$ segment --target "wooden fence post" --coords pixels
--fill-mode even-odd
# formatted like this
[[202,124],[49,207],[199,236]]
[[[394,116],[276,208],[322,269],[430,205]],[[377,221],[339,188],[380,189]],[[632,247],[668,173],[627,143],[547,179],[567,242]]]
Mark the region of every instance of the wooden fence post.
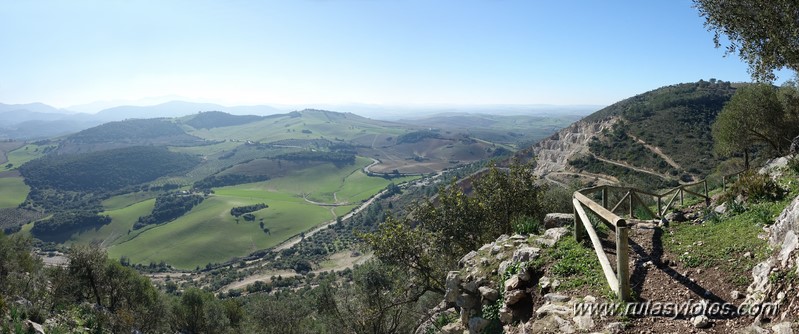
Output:
[[662,210],[661,198],[659,195],[657,198],[657,211],[658,219],[662,219],[664,214]]
[[574,228],[574,234],[575,240],[579,243],[584,239],[584,235],[583,231],[584,227],[580,217],[577,212],[576,208],[574,207],[575,203],[573,206],[574,223],[575,223]]
[[623,220],[620,220],[621,224],[616,229],[616,238],[617,278],[619,286],[618,287],[619,298],[623,301],[631,301],[631,288],[630,283],[628,251],[629,247],[628,242],[628,228]]
[[683,206],[684,206],[684,194],[682,186],[679,190],[680,201],[680,205]]
[[629,197],[629,216],[630,218],[634,218],[633,213],[634,215],[634,211],[633,208],[634,204],[633,197],[634,191],[631,187],[628,191]]
[[602,206],[607,209],[609,208],[608,205],[608,192],[607,187],[603,187],[602,190]]

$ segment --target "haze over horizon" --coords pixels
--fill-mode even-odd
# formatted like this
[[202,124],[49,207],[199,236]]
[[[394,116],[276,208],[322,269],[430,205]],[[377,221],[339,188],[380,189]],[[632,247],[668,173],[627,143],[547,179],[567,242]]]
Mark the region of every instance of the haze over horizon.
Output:
[[0,70],[0,102],[15,104],[39,102],[62,108],[91,105],[99,108],[103,101],[137,101],[172,95],[190,101],[234,105],[310,106],[331,105],[422,106],[551,105],[608,105],[636,94],[670,84],[714,78],[727,81],[749,81],[746,64],[714,47],[711,33],[707,32],[690,0],[659,3],[628,1],[609,3],[571,3],[516,1],[303,1],[226,1],[107,2],[108,1],[0,1],[0,41],[6,50]]

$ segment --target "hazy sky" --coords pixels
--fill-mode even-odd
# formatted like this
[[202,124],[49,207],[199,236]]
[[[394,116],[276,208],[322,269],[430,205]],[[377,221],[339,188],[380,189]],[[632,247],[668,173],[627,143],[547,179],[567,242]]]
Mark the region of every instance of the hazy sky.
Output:
[[749,81],[746,66],[735,56],[723,58],[723,50],[715,48],[690,0],[641,1],[429,0],[323,0],[244,1],[220,0],[30,1],[0,0],[0,103],[44,102],[59,107],[96,101],[174,95],[231,105],[240,104],[372,103],[377,104],[608,104],[664,85],[715,78],[732,81]]

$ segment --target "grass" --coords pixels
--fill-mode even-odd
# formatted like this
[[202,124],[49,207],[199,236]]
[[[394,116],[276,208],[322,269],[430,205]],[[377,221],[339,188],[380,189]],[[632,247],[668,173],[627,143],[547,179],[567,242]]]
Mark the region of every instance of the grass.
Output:
[[80,243],[97,243],[105,247],[134,238],[144,231],[141,230],[137,231],[132,231],[133,225],[139,217],[149,214],[155,203],[155,198],[150,198],[128,205],[112,209],[108,209],[100,214],[111,216],[112,220],[111,223],[103,226],[99,229],[87,231],[77,235],[73,235],[70,241]]
[[[108,255],[114,257],[127,256],[135,263],[143,263],[164,261],[178,268],[189,269],[209,263],[224,262],[234,257],[246,255],[256,250],[274,246],[287,239],[320,223],[332,219],[329,209],[301,202],[302,200],[283,193],[243,189],[233,187],[218,189],[215,195],[207,199],[187,214],[170,223],[152,228],[130,240],[111,247]],[[258,219],[263,218],[266,227],[270,229],[270,234],[264,233],[257,222],[246,222],[242,219],[238,223],[229,213],[230,207],[256,204],[261,202],[268,202],[269,208],[254,213]]]
[[14,208],[24,201],[28,194],[30,189],[24,182],[22,177],[9,177],[7,178],[0,178],[0,208]]
[[103,208],[108,211],[118,210],[141,202],[145,200],[155,198],[157,194],[152,192],[134,192],[136,193],[131,193],[115,196],[105,200],[102,203]]
[[[43,156],[46,149],[51,149],[55,147],[55,145],[43,145],[29,144],[12,151],[7,154],[8,161],[1,166],[0,167],[0,171],[6,171],[15,169],[29,161],[37,158]],[[11,163],[11,167],[6,167]]]
[[[141,232],[135,231],[129,236],[117,237],[108,251],[111,258],[126,256],[134,263],[166,262],[179,269],[193,269],[197,266],[202,267],[209,263],[221,263],[236,257],[244,256],[254,251],[272,247],[300,233],[345,214],[355,208],[358,204],[386,187],[391,181],[376,177],[368,177],[360,170],[372,160],[359,157],[355,165],[338,168],[330,164],[320,165],[293,171],[287,176],[266,181],[214,189],[214,194],[183,216],[170,223],[153,227]],[[94,233],[79,236],[83,241],[104,240],[103,235],[126,233],[138,216],[149,212],[139,210],[139,204],[129,205],[138,199],[136,193],[107,199],[103,204],[109,210],[107,214],[117,213],[120,224],[116,225],[117,219]],[[231,216],[229,210],[235,206],[251,205],[264,202],[270,207],[254,212],[257,220],[249,222]],[[353,204],[334,208],[307,203],[301,196],[306,193],[309,199],[332,204],[334,191],[339,201],[348,201]],[[259,224],[261,218],[271,233],[264,233]]]
[[610,290],[606,281],[598,259],[593,249],[589,246],[587,247],[580,244],[573,238],[567,237],[563,238],[551,248],[545,248],[540,258],[536,260],[542,263],[553,263],[548,271],[562,282],[558,290],[567,290],[575,288],[588,287],[594,290],[599,291]]
[[[789,183],[786,187],[789,191],[785,198],[779,201],[767,201],[745,204],[745,211],[731,212],[723,216],[718,216],[714,213],[708,213],[706,221],[698,225],[685,223],[672,226],[669,231],[669,235],[664,236],[664,245],[668,251],[674,254],[679,254],[679,260],[689,267],[716,267],[730,274],[726,277],[730,283],[744,287],[749,281],[752,267],[759,262],[763,261],[770,253],[767,242],[757,237],[763,232],[763,226],[772,224],[775,219],[798,193],[795,182]],[[787,177],[784,179],[795,179],[796,175]],[[753,256],[749,257],[742,256],[748,252]]]

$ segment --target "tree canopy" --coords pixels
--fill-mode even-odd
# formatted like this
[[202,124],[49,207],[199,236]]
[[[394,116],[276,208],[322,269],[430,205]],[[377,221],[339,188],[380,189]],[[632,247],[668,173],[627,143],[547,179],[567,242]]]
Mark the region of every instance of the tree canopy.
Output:
[[[743,153],[745,166],[748,169],[750,154],[756,145],[763,145],[776,154],[784,153],[791,135],[787,132],[796,132],[787,123],[793,123],[791,115],[786,113],[780,101],[775,87],[765,84],[756,84],[740,87],[730,101],[718,116],[712,128],[715,152],[721,155],[730,155],[736,153]],[[783,100],[788,101],[791,95],[787,92],[782,92]],[[791,88],[782,88],[786,90]]]
[[[695,6],[705,21],[705,27],[714,34],[714,42],[717,47],[725,46],[727,54],[737,53],[740,58],[748,63],[750,73],[755,81],[773,81],[776,77],[773,71],[785,68],[795,71],[799,70],[799,6],[799,2],[792,0],[694,0]],[[722,36],[726,37],[726,41],[722,40]]]

